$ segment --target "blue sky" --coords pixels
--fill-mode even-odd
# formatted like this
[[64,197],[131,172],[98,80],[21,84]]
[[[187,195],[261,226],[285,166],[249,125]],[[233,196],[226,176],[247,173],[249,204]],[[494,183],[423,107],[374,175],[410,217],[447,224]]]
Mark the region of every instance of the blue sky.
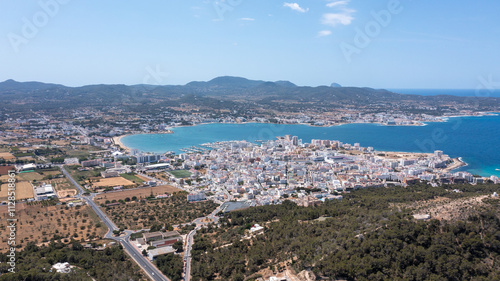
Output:
[[[38,81],[77,86],[89,84],[184,84],[191,81],[206,81],[218,76],[229,75],[269,81],[288,80],[300,85],[318,86],[336,82],[346,86],[362,86],[378,88],[477,88],[483,78],[500,82],[500,23],[498,16],[500,1],[427,0],[339,1],[315,0],[304,1],[234,0],[217,1],[207,0],[95,1],[60,0],[16,1],[0,0],[0,80]],[[381,15],[378,22],[374,14]]]

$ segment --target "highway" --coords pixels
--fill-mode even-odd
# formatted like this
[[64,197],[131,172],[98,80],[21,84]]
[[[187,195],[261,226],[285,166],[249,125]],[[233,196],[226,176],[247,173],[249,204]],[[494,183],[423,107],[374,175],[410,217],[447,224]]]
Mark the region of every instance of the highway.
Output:
[[145,257],[131,244],[129,239],[131,234],[134,232],[130,231],[126,231],[126,235],[117,237],[113,235],[113,230],[119,230],[116,226],[99,207],[92,199],[98,194],[93,193],[89,196],[83,196],[84,191],[82,187],[78,184],[66,170],[63,165],[59,165],[61,169],[64,174],[78,190],[78,193],[76,197],[85,200],[87,203],[94,211],[104,223],[108,227],[108,231],[104,238],[111,239],[118,242],[123,246],[125,250],[129,255],[142,269],[152,280],[159,281],[171,281],[166,277]]

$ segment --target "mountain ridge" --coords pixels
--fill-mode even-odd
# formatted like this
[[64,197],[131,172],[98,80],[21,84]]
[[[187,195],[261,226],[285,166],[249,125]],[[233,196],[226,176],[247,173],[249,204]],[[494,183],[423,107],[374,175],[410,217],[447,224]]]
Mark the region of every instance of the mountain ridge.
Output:
[[[183,85],[154,85],[140,84],[136,85],[108,84],[87,85],[78,87],[70,87],[58,84],[38,82],[18,82],[10,79],[0,83],[0,95],[5,102],[1,106],[15,108],[19,110],[43,110],[49,108],[71,108],[86,107],[156,105],[167,107],[176,107],[182,104],[196,104],[207,109],[218,110],[236,107],[250,109],[266,108],[273,109],[299,111],[314,108],[324,110],[349,107],[364,108],[369,111],[378,112],[390,107],[401,108],[410,112],[414,112],[412,108],[424,106],[438,108],[442,105],[448,107],[449,102],[457,103],[459,108],[473,107],[477,110],[487,111],[500,110],[500,98],[469,98],[454,96],[430,96],[408,95],[397,93],[382,89],[375,89],[364,87],[299,86],[289,81],[272,81],[252,80],[243,77],[221,76],[207,81],[193,81]],[[433,112],[432,108],[424,111]]]

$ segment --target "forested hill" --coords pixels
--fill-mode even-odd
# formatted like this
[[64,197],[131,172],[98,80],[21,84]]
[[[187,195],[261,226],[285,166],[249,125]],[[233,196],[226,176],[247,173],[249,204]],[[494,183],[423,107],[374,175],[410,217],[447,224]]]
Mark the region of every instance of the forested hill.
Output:
[[[48,84],[37,82],[19,82],[8,80],[0,83],[0,96],[4,102],[1,105],[12,110],[18,109],[22,110],[29,109],[36,110],[43,109],[74,108],[90,106],[96,107],[109,106],[142,106],[146,105],[177,106],[185,102],[186,96],[189,101],[193,101],[193,97],[198,97],[201,104],[210,108],[231,107],[237,106],[249,108],[249,106],[272,107],[279,105],[283,111],[300,106],[329,108],[340,105],[367,106],[374,105],[379,107],[397,103],[404,103],[434,106],[444,104],[457,103],[468,107],[473,106],[478,110],[493,110],[500,109],[500,98],[473,98],[449,96],[425,96],[397,94],[386,90],[352,87],[340,87],[335,83],[330,86],[308,87],[298,86],[288,81],[278,81],[274,82],[251,80],[245,78],[224,76],[215,78],[207,82],[191,82],[185,85],[179,86],[131,85],[93,85],[78,87],[71,87],[55,84]],[[221,101],[230,102],[224,105],[217,104]]]
[[[193,280],[247,280],[261,276],[269,276],[287,270],[298,272],[308,270],[324,280],[500,280],[500,217],[498,213],[500,200],[491,198],[491,194],[500,189],[499,185],[488,184],[474,186],[466,185],[452,186],[463,193],[456,193],[446,187],[433,187],[423,184],[403,188],[373,188],[358,190],[344,196],[343,200],[330,201],[314,207],[300,207],[289,201],[279,205],[257,207],[226,214],[220,221],[222,227],[212,227],[200,230],[196,236],[192,251],[193,263],[192,268]],[[411,216],[420,212],[429,212],[434,217],[450,213],[454,219],[418,221]],[[256,222],[265,228],[262,234],[251,235],[248,230]]]
[[[46,246],[36,246],[34,242],[30,242],[24,250],[16,252],[16,264],[15,273],[8,272],[10,265],[8,264],[9,258],[6,253],[0,253],[0,281],[50,280],[71,281],[75,280],[104,281],[112,280],[121,281],[132,281],[147,280],[140,268],[126,255],[121,246],[117,245],[108,247],[101,251],[86,249],[77,241],[72,241],[69,246],[59,241],[52,241]],[[70,273],[58,273],[51,267],[57,263],[62,263],[67,262],[73,267]]]

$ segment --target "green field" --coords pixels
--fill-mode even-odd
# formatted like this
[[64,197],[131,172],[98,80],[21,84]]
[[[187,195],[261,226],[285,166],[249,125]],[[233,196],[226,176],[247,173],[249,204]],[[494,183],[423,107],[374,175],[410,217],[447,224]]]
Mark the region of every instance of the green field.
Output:
[[145,181],[141,179],[133,174],[129,174],[125,173],[124,174],[120,174],[120,176],[137,184],[140,184],[144,182]]
[[174,176],[174,177],[179,178],[184,178],[189,177],[191,176],[191,172],[190,172],[186,170],[177,170],[173,171],[170,171],[168,172]]

